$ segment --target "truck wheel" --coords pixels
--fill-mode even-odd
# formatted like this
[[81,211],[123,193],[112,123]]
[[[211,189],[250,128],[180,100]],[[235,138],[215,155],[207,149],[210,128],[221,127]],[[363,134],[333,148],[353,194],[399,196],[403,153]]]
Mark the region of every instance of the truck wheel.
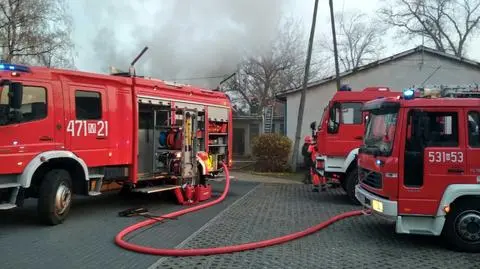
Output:
[[358,183],[358,170],[356,169],[354,169],[348,173],[345,178],[345,182],[346,192],[348,197],[351,201],[352,203],[356,205],[361,205],[355,196],[355,187]]
[[444,235],[446,238],[448,244],[455,250],[467,252],[473,252],[477,253],[480,252],[480,205],[476,204],[472,201],[469,203],[460,203],[452,207],[452,211],[447,216],[444,229]]
[[38,212],[40,220],[44,223],[52,225],[56,225],[62,223],[66,218],[70,210],[72,199],[72,186],[70,174],[65,170],[59,169],[55,169],[48,172],[45,176],[43,181],[40,186],[38,204]]

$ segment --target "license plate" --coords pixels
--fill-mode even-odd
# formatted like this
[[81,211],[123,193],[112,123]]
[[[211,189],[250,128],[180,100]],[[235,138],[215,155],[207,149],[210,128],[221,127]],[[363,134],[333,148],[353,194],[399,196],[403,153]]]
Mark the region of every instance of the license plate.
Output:
[[382,202],[374,200],[372,200],[371,203],[373,209],[378,212],[383,212],[383,206]]

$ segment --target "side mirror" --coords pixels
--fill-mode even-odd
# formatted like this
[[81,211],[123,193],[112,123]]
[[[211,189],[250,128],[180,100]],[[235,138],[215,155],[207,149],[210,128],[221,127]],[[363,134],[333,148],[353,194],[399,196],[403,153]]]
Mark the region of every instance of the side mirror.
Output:
[[310,128],[313,130],[317,129],[316,128],[316,121],[314,121],[310,124]]
[[335,106],[332,106],[329,110],[329,117],[331,121],[333,119],[334,121],[336,117],[335,112]]
[[328,133],[333,134],[337,133],[338,131],[338,127],[339,127],[338,123],[335,122],[330,120],[328,123],[328,125],[327,129]]
[[10,84],[9,89],[9,106],[14,109],[20,109],[22,104],[23,92],[23,84],[18,82],[14,82]]

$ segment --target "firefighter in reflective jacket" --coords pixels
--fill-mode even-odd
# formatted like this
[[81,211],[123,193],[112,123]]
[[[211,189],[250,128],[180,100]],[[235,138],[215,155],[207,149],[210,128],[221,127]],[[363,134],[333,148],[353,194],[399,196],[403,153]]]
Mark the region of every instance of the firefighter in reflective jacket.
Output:
[[305,136],[304,141],[304,143],[302,149],[302,155],[304,160],[305,172],[305,177],[303,181],[304,184],[311,184],[312,180],[311,168],[313,164],[312,163],[311,154],[309,151],[310,147],[312,143],[312,138],[309,136]]
[[313,183],[313,190],[311,191],[318,192],[319,190],[319,186],[321,183],[321,190],[324,191],[326,190],[326,180],[324,177],[320,177],[316,171],[316,167],[315,167],[317,151],[316,144],[313,140],[308,149],[308,151],[310,155],[311,161],[310,172]]
[[315,163],[317,155],[317,151],[315,142],[310,136],[306,136],[305,139],[304,150],[305,148],[307,149],[304,155],[305,159],[305,166],[307,167],[308,171],[307,173],[309,173],[312,180],[313,186],[313,190],[311,191],[318,192],[318,188],[321,182],[322,186],[322,191],[326,191],[325,190],[327,186],[325,181],[326,181],[324,177],[320,177],[315,170]]

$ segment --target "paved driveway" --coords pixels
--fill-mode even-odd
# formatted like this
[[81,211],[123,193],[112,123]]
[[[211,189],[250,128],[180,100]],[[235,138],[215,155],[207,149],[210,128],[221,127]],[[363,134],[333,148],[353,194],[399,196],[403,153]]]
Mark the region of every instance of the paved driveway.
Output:
[[[132,206],[145,206],[155,213],[162,214],[181,208],[170,201],[142,198],[126,201],[114,195],[104,197],[81,199],[77,202],[68,221],[60,226],[50,227],[38,226],[35,222],[35,206],[30,203],[26,208],[11,212],[0,212],[0,268],[157,268],[352,268],[480,268],[480,255],[459,253],[446,250],[438,238],[418,236],[395,235],[394,224],[371,216],[364,216],[343,220],[322,231],[296,241],[272,247],[239,253],[202,257],[163,257],[144,255],[126,251],[114,245],[113,238],[123,227],[141,220],[137,218],[120,218],[115,215],[120,211]],[[200,248],[236,244],[266,239],[305,229],[339,213],[359,208],[350,204],[341,189],[331,189],[323,193],[311,193],[309,185],[269,183],[263,179],[244,181],[232,181],[231,193],[224,202],[215,206],[145,230],[133,235],[129,240],[138,243],[155,247]],[[215,190],[221,190],[222,183],[215,183]],[[259,184],[251,181],[265,182]]]
[[[57,226],[49,227],[38,225],[36,221],[36,200],[26,202],[25,208],[17,209],[13,211],[0,211],[0,269],[47,268],[100,268],[104,269],[115,268],[147,268],[159,258],[126,251],[115,245],[113,241],[116,234],[125,227],[144,219],[138,217],[122,218],[117,216],[118,212],[128,208],[142,206],[148,208],[150,212],[160,215],[183,208],[167,197],[143,196],[128,200],[122,200],[117,194],[113,193],[105,196],[81,198],[74,201],[69,218],[65,223]],[[190,236],[207,222],[253,188],[258,183],[242,182],[235,182],[227,198],[221,203],[213,207],[181,217],[177,220],[173,220],[145,231],[134,234],[133,241],[143,244],[166,247],[174,247]],[[216,192],[223,190],[223,183],[212,183]]]
[[[239,253],[202,257],[162,258],[150,268],[324,268],[402,268],[480,268],[480,254],[470,254],[456,253],[445,249],[439,238],[418,236],[398,235],[394,233],[394,224],[371,216],[362,216],[343,220],[322,231],[301,239],[281,245]],[[310,227],[337,214],[359,208],[349,204],[345,195],[340,189],[331,189],[324,193],[312,193],[307,185],[264,184],[257,187],[244,198],[230,207],[218,217],[209,222],[202,232],[193,237],[181,246],[185,248],[209,247],[251,242],[283,235]]]

